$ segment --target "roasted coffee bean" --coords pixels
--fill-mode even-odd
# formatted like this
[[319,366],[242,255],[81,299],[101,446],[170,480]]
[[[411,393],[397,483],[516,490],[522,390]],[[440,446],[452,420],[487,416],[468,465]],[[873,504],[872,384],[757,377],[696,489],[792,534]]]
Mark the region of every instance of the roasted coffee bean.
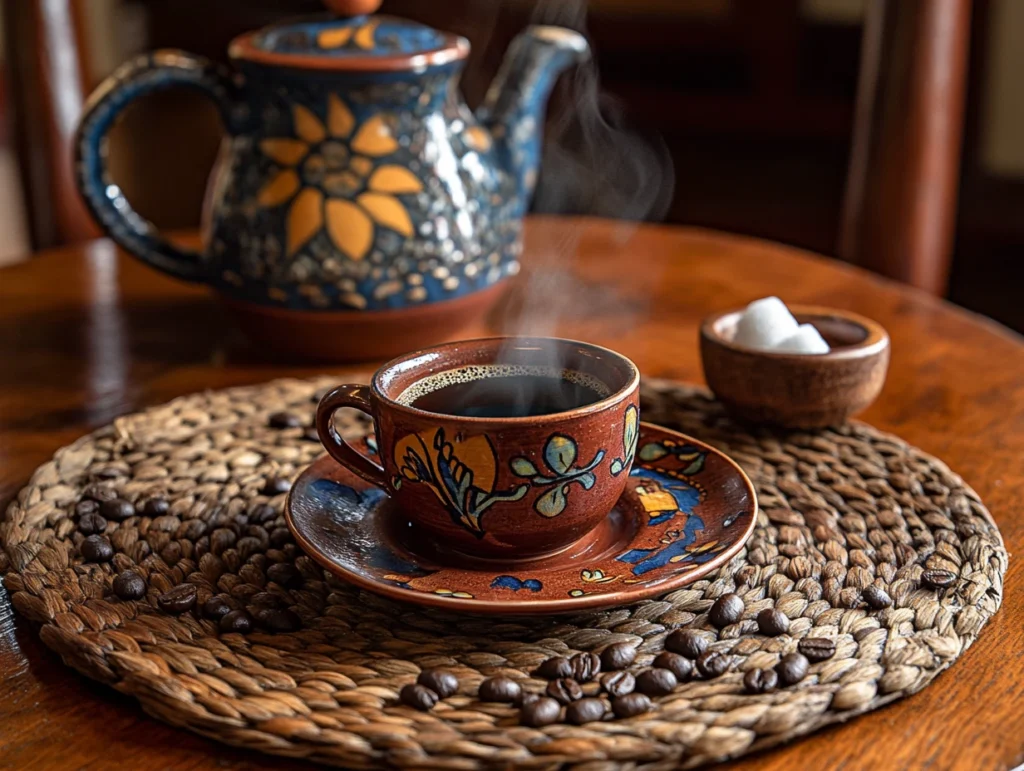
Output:
[[605,703],[599,698],[587,697],[574,702],[568,705],[566,709],[566,721],[574,725],[582,725],[588,723],[597,721],[602,719],[606,711]]
[[522,691],[519,697],[514,703],[519,707],[525,707],[542,698],[547,698],[542,694],[531,692]]
[[714,678],[726,673],[732,665],[732,657],[727,654],[716,651],[707,651],[699,657],[696,662],[697,669],[703,678]]
[[157,600],[159,607],[166,612],[174,614],[182,614],[192,609],[196,603],[197,597],[197,587],[191,584],[180,584],[167,592],[159,596]]
[[292,543],[292,537],[290,531],[285,527],[277,527],[270,534],[270,545],[276,549],[281,549],[286,545]]
[[601,670],[601,659],[596,653],[578,653],[571,657],[570,661],[573,671],[572,677],[579,683],[590,682]]
[[547,696],[564,705],[583,697],[583,692],[581,686],[574,680],[567,678],[550,681],[545,691]]
[[457,678],[450,672],[439,669],[429,669],[421,672],[416,680],[418,684],[428,687],[443,699],[453,695],[458,689],[459,683]]
[[267,480],[262,490],[263,495],[273,496],[286,493],[291,489],[292,484],[290,480],[282,477],[274,477]]
[[616,643],[605,648],[600,655],[602,669],[606,671],[623,670],[630,666],[636,658],[636,646],[629,643]]
[[809,667],[809,662],[807,658],[800,653],[791,653],[782,657],[782,658],[775,668],[780,684],[784,686],[792,685],[799,682],[807,675]]
[[520,684],[511,678],[499,676],[485,679],[479,686],[478,698],[482,701],[493,702],[512,703],[521,702],[522,692]]
[[159,497],[155,497],[147,500],[143,507],[143,514],[150,517],[156,517],[164,515],[169,511],[170,505],[166,499]]
[[693,662],[689,659],[677,653],[665,651],[657,656],[653,662],[653,667],[666,669],[672,672],[680,683],[689,681],[693,675]]
[[284,412],[277,412],[270,415],[268,419],[268,423],[269,427],[277,429],[296,428],[302,426],[304,422],[302,418],[292,413]]
[[305,428],[301,436],[302,440],[318,443],[321,441],[318,431],[315,427]]
[[721,628],[738,622],[742,616],[745,608],[744,601],[737,594],[729,593],[718,598],[711,607],[708,616],[709,620],[714,626]]
[[118,522],[123,521],[135,515],[137,511],[131,502],[124,499],[117,498],[112,500],[102,502],[100,505],[100,512],[106,519]]
[[76,516],[80,517],[91,514],[97,514],[99,510],[99,503],[90,499],[80,500],[76,505],[74,512]]
[[429,688],[419,684],[408,684],[401,689],[400,694],[400,699],[402,703],[421,711],[429,711],[436,705],[439,700],[438,694]]
[[870,585],[862,591],[862,598],[871,609],[879,610],[891,607],[893,603],[891,596],[883,589],[875,585]]
[[85,561],[97,563],[106,562],[110,561],[114,555],[114,550],[109,540],[105,536],[93,534],[85,538],[80,547],[80,552]]
[[799,641],[797,650],[811,662],[819,662],[832,658],[836,652],[836,645],[833,640],[826,638],[806,638]]
[[553,657],[543,661],[534,673],[539,677],[550,680],[571,677],[573,673],[573,668],[569,660],[564,657]]
[[653,668],[644,671],[637,675],[635,680],[636,690],[651,696],[661,696],[672,692],[679,682],[671,670],[660,668]]
[[773,608],[765,609],[758,613],[757,618],[758,627],[761,634],[771,637],[779,636],[788,632],[790,625],[790,620],[786,615],[777,609]]
[[88,513],[81,516],[78,523],[78,529],[84,535],[96,535],[105,532],[107,525],[107,520],[97,513]]
[[744,689],[747,693],[754,694],[766,693],[775,690],[778,684],[778,676],[774,669],[754,669],[745,673],[743,681]]
[[147,587],[145,580],[138,573],[131,571],[124,571],[113,579],[113,590],[115,595],[121,599],[126,600],[137,600],[142,598],[146,595]]
[[250,523],[265,525],[275,520],[278,516],[276,508],[269,504],[263,503],[255,506],[249,516]]
[[679,629],[671,633],[665,640],[665,646],[668,651],[676,653],[691,659],[695,659],[705,652],[708,646],[708,640],[693,629]]
[[266,572],[268,579],[289,590],[300,588],[303,584],[303,578],[299,570],[292,563],[286,562],[282,562],[270,566]]
[[207,619],[214,620],[219,620],[232,612],[232,607],[221,595],[213,595],[203,604],[203,614]]
[[105,501],[116,499],[118,497],[116,491],[109,487],[98,485],[89,485],[83,490],[82,497],[85,499],[93,500],[101,504]]
[[921,582],[926,586],[933,589],[943,589],[953,585],[957,579],[957,575],[949,570],[939,569],[926,569],[921,575]]
[[628,718],[649,712],[653,706],[650,699],[647,695],[640,693],[632,693],[630,694],[616,698],[612,702],[612,709],[616,717],[621,718]]
[[540,727],[552,724],[558,721],[561,711],[561,705],[553,699],[545,697],[541,697],[524,704],[520,712],[520,720],[523,725],[534,727]]
[[612,697],[618,697],[626,695],[634,691],[636,685],[634,676],[628,672],[621,671],[607,673],[601,677],[601,688]]
[[229,612],[220,618],[218,624],[219,630],[224,633],[234,633],[247,634],[252,630],[254,623],[252,616],[247,612],[243,610],[235,610]]
[[270,608],[264,608],[255,613],[254,615],[258,623],[269,631],[278,632],[288,632],[295,631],[301,628],[302,624],[301,619],[296,613],[288,609]]

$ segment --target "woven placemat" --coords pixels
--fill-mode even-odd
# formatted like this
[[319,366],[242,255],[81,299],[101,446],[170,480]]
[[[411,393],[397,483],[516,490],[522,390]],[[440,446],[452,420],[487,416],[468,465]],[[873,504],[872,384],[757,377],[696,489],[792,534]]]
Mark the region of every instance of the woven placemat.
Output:
[[[999,533],[977,495],[939,461],[891,436],[860,424],[823,432],[788,434],[741,431],[702,390],[665,382],[647,384],[642,417],[692,434],[724,450],[741,463],[758,488],[762,512],[748,548],[716,575],[653,601],[570,617],[490,619],[428,610],[375,597],[330,578],[292,544],[281,515],[284,494],[268,496],[267,480],[294,476],[321,451],[305,427],[270,428],[267,416],[285,410],[310,420],[317,395],[328,381],[289,381],[190,396],[120,420],[58,452],[11,504],[0,532],[6,555],[0,562],[16,610],[41,625],[41,639],[73,668],[136,698],[156,718],[236,746],[355,768],[606,768],[623,762],[650,768],[689,767],[758,750],[867,711],[923,688],[960,655],[999,606],[1007,557]],[[577,726],[559,724],[537,729],[518,725],[514,707],[478,702],[475,690],[483,677],[504,672],[539,690],[529,673],[548,656],[596,650],[619,640],[640,643],[639,665],[661,651],[666,633],[685,624],[710,629],[705,615],[715,598],[734,590],[746,600],[745,619],[722,630],[713,646],[734,654],[739,665],[729,674],[680,686],[646,716]],[[245,602],[287,605],[302,618],[302,629],[288,633],[221,634],[214,623],[194,615],[170,616],[157,609],[156,596],[184,580],[198,585],[200,602],[218,591]],[[89,485],[111,488],[138,505],[157,495],[172,501],[168,513],[109,523],[108,535],[118,553],[111,564],[82,564],[72,511]],[[807,636],[835,639],[838,651],[796,686],[759,696],[742,692],[743,671],[772,665]],[[459,675],[461,691],[425,714],[397,704],[398,691],[424,668],[441,666]],[[149,595],[140,601],[122,601],[110,594],[114,572],[133,565],[148,578]],[[787,636],[759,636],[753,615],[774,605],[793,619]],[[287,590],[266,578],[270,565],[293,560],[305,581]],[[868,609],[860,595],[872,582],[887,590],[895,604],[881,611]],[[924,569],[952,570],[958,578],[947,590],[930,589],[920,579]],[[367,426],[353,421],[341,428],[356,434]]]

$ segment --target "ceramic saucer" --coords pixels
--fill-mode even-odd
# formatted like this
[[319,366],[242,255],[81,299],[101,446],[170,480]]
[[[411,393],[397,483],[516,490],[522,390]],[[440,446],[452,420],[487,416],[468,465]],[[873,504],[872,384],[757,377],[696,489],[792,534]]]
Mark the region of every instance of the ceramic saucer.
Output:
[[[558,613],[623,604],[655,596],[690,583],[720,567],[739,551],[754,529],[757,507],[754,487],[738,465],[720,452],[688,436],[642,422],[636,458],[627,489],[610,515],[591,533],[558,554],[516,562],[486,560],[446,550],[417,530],[379,487],[366,483],[325,455],[303,472],[291,490],[286,511],[287,523],[302,549],[331,573],[363,588],[399,600],[453,610],[500,614]],[[376,453],[372,437],[356,446],[367,455]]]

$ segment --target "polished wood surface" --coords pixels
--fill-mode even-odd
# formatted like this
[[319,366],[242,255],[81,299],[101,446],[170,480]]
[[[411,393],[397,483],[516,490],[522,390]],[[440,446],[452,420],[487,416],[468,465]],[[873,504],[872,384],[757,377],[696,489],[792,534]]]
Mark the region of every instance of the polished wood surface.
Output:
[[[879,321],[892,337],[892,364],[882,396],[862,417],[943,459],[978,491],[997,519],[1012,556],[1024,552],[1024,466],[1024,340],[1001,328],[921,293],[794,249],[705,231],[593,221],[546,219],[529,223],[526,270],[503,313],[487,321],[490,331],[552,332],[609,346],[633,358],[645,376],[701,381],[696,331],[702,317],[774,292],[788,301],[849,309]],[[194,391],[325,371],[278,363],[248,347],[203,289],[174,282],[117,253],[108,241],[54,251],[0,273],[0,503],[6,504],[55,449],[122,414]],[[734,765],[746,769],[1010,769],[1024,760],[1024,712],[1019,707],[1024,671],[1024,571],[1011,559],[1003,607],[963,658],[924,692],[848,723]],[[0,596],[0,769],[277,769],[308,766],[234,749],[176,730],[147,716],[133,702],[72,672],[43,646],[26,620],[13,616],[6,596]],[[357,368],[329,368],[342,381],[351,379]]]

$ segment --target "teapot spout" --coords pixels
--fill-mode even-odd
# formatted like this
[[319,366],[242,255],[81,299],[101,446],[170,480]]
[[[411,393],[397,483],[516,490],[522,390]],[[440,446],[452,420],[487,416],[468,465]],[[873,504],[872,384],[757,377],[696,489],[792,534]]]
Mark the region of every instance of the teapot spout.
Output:
[[536,25],[528,28],[514,40],[494,81],[477,113],[478,121],[490,131],[494,143],[495,161],[517,181],[522,213],[526,210],[535,187],[539,163],[544,114],[549,96],[559,74],[571,66],[587,59],[590,48],[581,33],[557,26]]

